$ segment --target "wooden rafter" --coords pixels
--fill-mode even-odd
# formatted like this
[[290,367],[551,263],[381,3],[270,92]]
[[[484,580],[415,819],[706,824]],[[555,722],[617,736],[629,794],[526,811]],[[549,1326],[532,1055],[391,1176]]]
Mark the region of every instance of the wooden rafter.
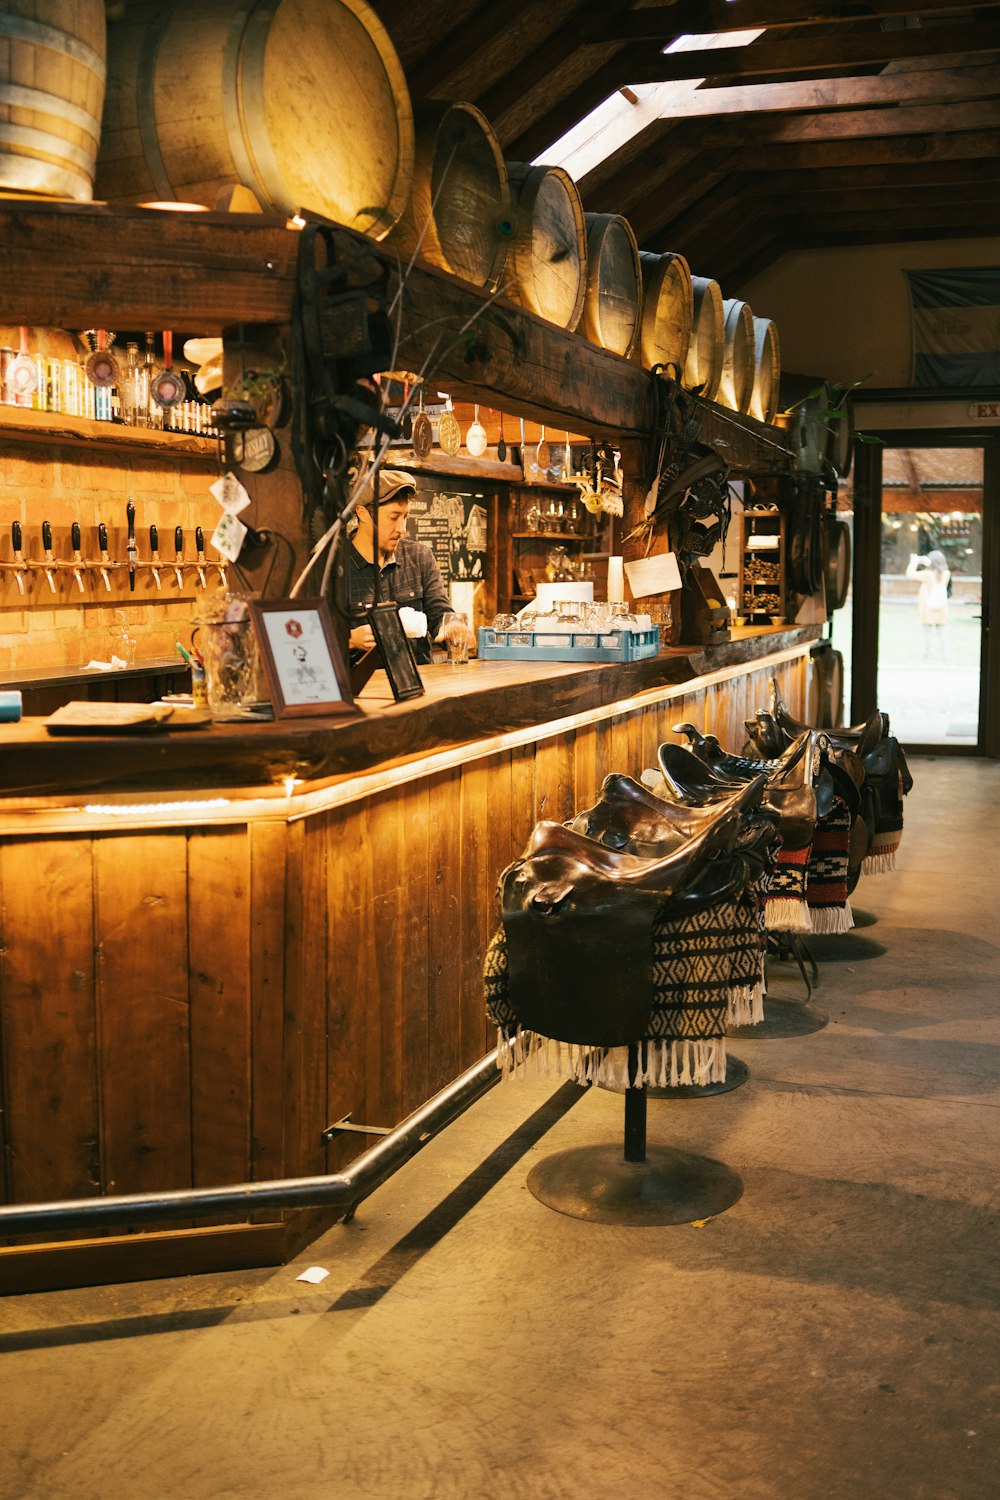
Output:
[[653,6],[623,14],[606,15],[593,29],[593,40],[669,40],[681,33],[703,34],[724,33],[753,28],[805,27],[812,25],[855,25],[860,21],[913,15],[936,16],[970,9],[969,0],[867,0],[863,7],[846,5],[837,0],[815,0],[807,7],[798,0],[709,0],[681,0],[678,4]]
[[953,57],[966,64],[1000,48],[1000,23],[909,30],[846,32],[833,36],[772,40],[767,35],[746,47],[684,51],[657,55],[633,81],[658,82],[722,77],[743,78],[772,74],[831,73],[838,69],[877,65],[905,59]]

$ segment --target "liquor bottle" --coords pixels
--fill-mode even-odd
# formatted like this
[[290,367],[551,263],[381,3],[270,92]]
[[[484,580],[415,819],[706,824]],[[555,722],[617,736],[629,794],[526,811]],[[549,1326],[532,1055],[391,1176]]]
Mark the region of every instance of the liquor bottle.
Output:
[[122,421],[127,425],[140,425],[139,405],[141,397],[141,384],[142,372],[139,363],[138,343],[129,340],[126,347],[126,362],[121,381],[119,393]]
[[146,426],[163,429],[163,410],[152,398],[152,383],[159,370],[154,357],[155,337],[153,331],[145,331],[144,375]]

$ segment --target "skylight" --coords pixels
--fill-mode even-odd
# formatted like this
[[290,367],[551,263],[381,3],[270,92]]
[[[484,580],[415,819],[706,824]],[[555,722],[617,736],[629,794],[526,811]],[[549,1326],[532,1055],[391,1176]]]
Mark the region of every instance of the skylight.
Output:
[[[617,90],[555,142],[536,157],[533,164],[562,166],[575,180],[579,180],[657,120],[683,115],[685,104],[705,79],[628,85],[630,98]],[[726,33],[681,35],[661,51],[667,53],[746,46],[762,34],[762,28]]]

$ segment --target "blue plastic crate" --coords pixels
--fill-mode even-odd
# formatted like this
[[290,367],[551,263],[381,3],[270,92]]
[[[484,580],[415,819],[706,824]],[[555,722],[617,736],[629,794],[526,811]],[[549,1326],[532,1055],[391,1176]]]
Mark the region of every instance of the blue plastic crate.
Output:
[[481,627],[478,632],[478,653],[481,660],[613,662],[627,662],[655,655],[659,648],[659,630],[654,627],[639,631],[595,631],[554,632],[523,630],[499,631],[489,627]]

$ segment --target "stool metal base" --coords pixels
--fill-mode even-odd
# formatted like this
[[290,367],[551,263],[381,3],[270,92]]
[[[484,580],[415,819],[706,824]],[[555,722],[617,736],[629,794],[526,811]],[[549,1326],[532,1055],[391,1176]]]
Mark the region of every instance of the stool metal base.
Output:
[[719,1161],[656,1144],[646,1148],[646,1161],[625,1161],[620,1146],[608,1144],[573,1148],[552,1155],[534,1166],[527,1177],[527,1187],[540,1202],[567,1216],[602,1223],[651,1227],[697,1222],[718,1215],[736,1203],[744,1192],[740,1176]]
[[[710,1097],[737,1089],[747,1082],[751,1072],[748,1065],[734,1055],[728,1055],[726,1075],[723,1081],[702,1085],[648,1086],[646,1092],[649,1099],[678,1100],[694,1098]],[[624,1088],[601,1082],[597,1087],[624,1094]]]
[[876,914],[856,907],[852,905],[852,913],[854,920],[855,928],[863,928],[875,925],[879,919]]
[[807,1035],[825,1028],[829,1022],[829,1015],[813,1004],[777,999],[766,996],[764,1002],[764,1019],[760,1024],[727,1028],[727,1036],[753,1040],[784,1038]]
[[853,962],[880,956],[886,953],[887,949],[884,943],[851,931],[845,933],[833,934],[813,934],[809,936],[809,946],[815,958],[820,962]]

